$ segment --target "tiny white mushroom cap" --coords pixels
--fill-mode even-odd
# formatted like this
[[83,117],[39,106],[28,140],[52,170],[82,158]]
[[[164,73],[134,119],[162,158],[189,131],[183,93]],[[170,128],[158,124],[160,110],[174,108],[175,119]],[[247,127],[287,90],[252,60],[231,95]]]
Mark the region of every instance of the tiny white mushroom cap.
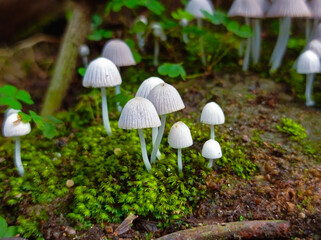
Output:
[[6,118],[10,115],[14,113],[18,113],[22,111],[21,110],[11,109],[13,108],[9,108],[5,111],[4,118]]
[[260,18],[264,17],[264,11],[260,4],[259,5],[258,1],[248,0],[234,0],[234,1],[230,9],[229,8],[228,16],[231,17],[241,16],[242,17]]
[[178,149],[190,147],[192,144],[193,146],[193,141],[190,130],[187,125],[186,126],[183,122],[179,121],[172,126],[169,133],[168,140],[169,145],[173,148]]
[[201,122],[207,124],[211,125],[215,125],[224,124],[225,120],[225,117],[223,112],[219,105],[214,102],[209,102],[211,103],[207,103],[203,109],[201,115]]
[[319,39],[315,39],[311,41],[308,44],[307,49],[310,50],[311,50],[316,53],[319,57],[320,59],[321,55],[321,41]]
[[25,123],[21,121],[19,115],[18,117],[18,113],[13,113],[9,115],[8,116],[5,120],[3,126],[3,135],[6,137],[16,137],[23,136],[31,132],[31,127],[29,123]]
[[160,23],[156,22],[154,22],[151,26],[152,31],[153,29],[153,34],[157,37],[159,37],[162,41],[166,41],[167,39],[166,35],[163,30],[163,28]]
[[119,39],[114,39],[107,41],[103,49],[102,56],[112,61],[115,65],[119,67],[136,65],[133,55],[128,45],[123,41]]
[[185,106],[180,95],[176,89],[176,88],[169,84],[165,83],[161,83],[152,89],[149,94],[147,98],[153,103],[159,115],[162,115],[178,111],[184,108],[185,108]]
[[90,50],[88,46],[85,44],[81,44],[83,45],[80,45],[78,50],[80,55],[83,56],[88,56],[90,54]]
[[82,83],[84,87],[102,88],[103,87],[113,87],[121,84],[122,80],[119,72],[116,66],[113,62],[108,59],[100,57],[96,59],[91,62],[90,63],[87,69]]
[[137,20],[138,21],[140,21],[146,25],[148,24],[148,18],[147,20],[146,16],[142,15],[140,15]]
[[189,23],[189,22],[186,18],[182,18],[180,21],[180,25],[183,27],[187,27]]
[[213,5],[210,0],[190,0],[187,4],[185,8],[185,10],[191,14],[196,18],[205,18],[205,17],[202,11],[203,10],[210,13],[210,14],[214,14],[214,9]]
[[311,12],[305,0],[277,0],[272,2],[272,4],[267,13],[267,17],[311,17]]
[[222,153],[220,145],[218,142],[212,139],[211,139],[207,141],[206,141],[203,146],[202,151],[202,155],[204,158],[211,159],[217,159],[222,157]]
[[302,74],[306,74],[317,73],[321,71],[321,68],[320,59],[316,53],[310,50],[307,50],[301,54],[298,60],[297,68],[297,72]]
[[138,90],[136,94],[136,97],[140,97],[147,98],[151,90],[158,85],[165,82],[163,80],[157,77],[151,77],[143,81]]
[[154,106],[148,99],[140,97],[135,97],[126,103],[123,109],[118,123],[118,127],[124,129],[140,129],[158,127],[161,125],[160,119]]

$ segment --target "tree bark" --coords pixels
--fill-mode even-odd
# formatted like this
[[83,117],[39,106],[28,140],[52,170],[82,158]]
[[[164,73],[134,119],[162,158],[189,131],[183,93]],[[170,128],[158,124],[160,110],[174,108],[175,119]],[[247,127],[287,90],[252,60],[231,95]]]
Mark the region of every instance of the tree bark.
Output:
[[78,53],[78,48],[85,40],[89,30],[90,20],[90,14],[89,7],[86,6],[86,4],[78,2],[73,2],[72,16],[69,22],[60,47],[58,58],[48,90],[47,91],[41,113],[42,116],[51,115],[60,108],[61,104],[75,73]]
[[210,225],[202,227],[199,227],[177,232],[158,238],[158,240],[195,240],[218,239],[230,239],[228,238],[237,239],[268,238],[266,239],[275,238],[286,237],[290,227],[290,223],[288,221],[273,220],[269,221],[255,221],[233,222],[224,224]]

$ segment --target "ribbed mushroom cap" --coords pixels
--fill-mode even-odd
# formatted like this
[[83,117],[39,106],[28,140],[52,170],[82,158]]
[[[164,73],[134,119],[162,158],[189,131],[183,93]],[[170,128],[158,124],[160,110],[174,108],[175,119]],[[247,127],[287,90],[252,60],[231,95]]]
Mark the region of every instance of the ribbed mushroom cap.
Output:
[[310,50],[307,50],[301,54],[298,60],[297,68],[297,72],[302,74],[306,74],[317,73],[321,71],[321,68],[320,59],[317,54]]
[[152,102],[156,109],[159,115],[162,115],[178,111],[184,108],[185,108],[185,106],[180,95],[176,89],[172,85],[165,83],[161,83],[152,89],[149,94],[147,98]]
[[222,153],[220,145],[218,142],[212,139],[209,140],[204,143],[202,150],[202,155],[204,158],[211,159],[217,159],[222,157]]
[[231,17],[238,17],[236,16],[245,17],[256,18],[260,18],[264,17],[264,12],[263,10],[257,1],[249,0],[234,0],[234,1],[230,9],[229,8],[228,16]]
[[207,124],[211,125],[215,125],[224,124],[225,120],[225,117],[223,112],[219,105],[214,102],[209,102],[211,103],[207,103],[203,109],[201,115],[201,122]]
[[277,1],[273,1],[272,5],[268,11],[267,13],[267,17],[311,17],[311,12],[307,4],[304,0],[275,0]]
[[320,19],[321,17],[321,0],[311,0],[308,4],[310,8],[311,13],[313,18]]
[[151,90],[158,85],[165,82],[163,80],[157,77],[151,77],[147,79],[143,81],[143,82],[140,86],[136,94],[136,97],[140,97],[147,98]]
[[192,145],[193,145],[193,141],[190,130],[187,125],[186,125],[182,122],[180,121],[176,123],[171,127],[168,138],[168,142],[171,147],[177,149],[186,148]]
[[26,123],[22,122],[18,114],[19,113],[11,113],[5,120],[3,126],[3,136],[8,137],[16,137],[23,136],[31,132],[31,127],[29,123]]
[[118,124],[118,127],[124,129],[138,129],[158,127],[161,125],[160,119],[154,106],[148,99],[140,97],[136,97],[127,102],[122,111]]
[[267,0],[257,0],[257,2],[265,14],[267,12],[271,5],[269,1]]
[[81,44],[79,48],[78,51],[79,49],[79,54],[82,56],[88,56],[90,54],[90,50],[88,46],[86,44],[82,44],[82,46]]
[[321,41],[317,39],[316,39],[312,40],[312,41],[308,43],[307,49],[310,50],[311,50],[316,53],[319,57],[320,59],[321,57]]
[[321,23],[319,23],[317,27],[313,36],[313,39],[317,39],[321,40]]
[[185,10],[191,14],[196,18],[205,18],[205,17],[202,11],[203,10],[210,13],[210,14],[214,14],[214,7],[211,1],[209,0],[190,0],[187,4],[185,8]]
[[123,41],[119,39],[114,39],[107,41],[103,49],[102,56],[112,61],[115,65],[119,67],[136,65],[133,55],[128,45]]
[[96,59],[91,62],[90,63],[87,69],[82,83],[84,87],[102,88],[103,87],[111,87],[119,85],[122,83],[122,80],[119,72],[115,64],[111,61],[105,58],[100,57]]

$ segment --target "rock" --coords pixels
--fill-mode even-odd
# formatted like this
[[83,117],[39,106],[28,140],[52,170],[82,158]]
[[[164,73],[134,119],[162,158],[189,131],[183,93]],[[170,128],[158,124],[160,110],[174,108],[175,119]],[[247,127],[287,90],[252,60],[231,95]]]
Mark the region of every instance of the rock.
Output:
[[251,140],[248,135],[243,135],[242,138],[243,141],[246,142],[250,142]]
[[299,213],[299,218],[304,219],[306,218],[306,214],[302,212]]
[[105,230],[107,233],[108,234],[113,233],[113,229],[112,226],[105,226]]

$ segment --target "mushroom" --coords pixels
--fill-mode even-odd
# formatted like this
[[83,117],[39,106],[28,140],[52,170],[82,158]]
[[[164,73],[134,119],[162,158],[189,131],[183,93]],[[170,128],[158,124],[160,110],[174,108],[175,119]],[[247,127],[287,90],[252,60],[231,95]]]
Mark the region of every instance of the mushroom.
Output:
[[[183,18],[180,20],[180,24],[183,28],[188,26],[189,21],[187,19]],[[184,43],[187,43],[188,41],[188,35],[185,33],[183,33],[183,39]]]
[[[213,15],[214,13],[214,7],[211,1],[207,0],[189,0],[185,8],[185,10],[191,14],[196,18],[198,27],[201,29],[202,27],[202,19],[205,18],[205,17],[202,11],[205,11]],[[204,48],[203,39],[201,36],[200,39],[201,59],[204,66],[206,66],[206,60]]]
[[156,22],[151,25],[151,29],[153,30],[154,40],[154,57],[153,62],[154,66],[158,66],[159,62],[158,61],[159,53],[160,49],[159,44],[159,40],[164,41],[162,42],[166,41],[167,38],[163,30],[163,28],[160,23]]
[[[137,32],[136,35],[136,39],[137,37],[138,44],[140,51],[144,52],[145,43],[145,39],[144,36],[145,32],[143,31],[139,32]],[[145,26],[145,30],[148,23],[148,19],[144,15],[140,15],[136,21],[136,23],[140,23],[144,25],[142,26]]]
[[190,130],[187,125],[186,126],[183,122],[179,121],[172,126],[170,130],[168,138],[168,142],[171,147],[175,149],[178,149],[178,154],[177,152],[178,158],[178,168],[179,172],[182,172],[182,159],[181,152],[182,148],[186,148],[191,146],[193,145],[193,141]]
[[86,69],[88,65],[88,60],[87,56],[90,54],[90,50],[88,46],[86,44],[82,44],[81,46],[80,44],[79,50],[78,48],[79,53],[82,58],[83,64]]
[[306,87],[305,93],[306,97],[306,106],[312,106],[316,103],[312,100],[312,92],[313,88],[314,74],[317,73],[321,72],[321,68],[320,59],[317,54],[310,50],[307,50],[301,54],[298,60],[297,67],[297,72],[303,74],[307,74]]
[[200,121],[203,123],[210,125],[211,129],[211,139],[215,140],[215,134],[214,125],[217,125],[224,124],[225,120],[225,117],[223,112],[219,105],[214,102],[211,102],[206,104],[202,111]]
[[[113,39],[108,41],[107,41],[103,49],[102,54],[103,57],[108,59],[112,61],[118,68],[126,66],[131,66],[136,65],[133,55],[128,45],[123,41],[119,39]],[[115,88],[115,93],[116,95],[120,94],[120,85],[116,85]],[[117,109],[120,113],[121,111],[121,107],[119,102],[117,102]]]
[[[257,1],[249,0],[234,0],[234,1],[228,13],[229,18],[230,17],[236,17],[238,16],[245,17],[245,21],[246,25],[251,26],[249,17],[250,18],[260,18],[264,17],[264,12],[263,10]],[[248,69],[250,58],[251,46],[251,42],[252,38],[248,36],[246,48],[245,58],[243,62],[243,71],[247,71]],[[258,28],[258,26],[255,27]]]
[[267,17],[280,17],[280,27],[279,34],[277,42],[270,59],[270,64],[272,65],[270,71],[273,72],[277,70],[280,66],[285,52],[288,40],[290,35],[291,25],[291,18],[296,17],[301,17],[306,18],[311,17],[311,13],[309,8],[304,0],[276,0],[278,1],[273,1],[272,5],[267,13]]
[[148,99],[140,97],[136,97],[128,101],[126,105],[125,105],[120,117],[118,124],[119,128],[126,129],[138,129],[139,136],[140,140],[143,159],[145,165],[148,172],[150,171],[151,167],[148,157],[144,135],[143,130],[145,128],[149,128],[160,127],[161,123],[156,110],[154,106]]
[[316,53],[319,57],[320,59],[321,57],[321,41],[317,39],[313,39],[315,40],[310,41],[307,46],[307,50],[311,50]]
[[214,159],[218,159],[222,157],[222,153],[220,145],[218,142],[212,139],[211,139],[207,141],[206,141],[204,145],[203,144],[202,152],[202,156],[205,158],[209,159],[208,168],[211,168],[213,165],[213,161]]
[[[310,40],[311,38],[314,34],[320,21],[321,17],[321,0],[312,0],[307,4],[309,5],[312,16],[313,22],[312,29],[311,33],[310,31],[307,31],[307,40]],[[310,21],[308,18],[307,20],[309,23],[310,25]]]
[[119,72],[115,64],[111,61],[105,58],[100,57],[91,62],[90,63],[87,69],[82,83],[84,87],[101,88],[102,102],[102,107],[103,123],[107,133],[111,137],[112,133],[110,126],[108,114],[108,109],[106,93],[105,87],[113,87],[121,84],[122,80]]
[[150,93],[147,98],[152,102],[156,109],[158,114],[161,115],[161,126],[158,131],[157,137],[155,142],[151,156],[151,163],[154,163],[156,158],[156,154],[159,148],[163,135],[165,127],[166,121],[166,114],[178,111],[186,107],[185,106],[180,95],[176,89],[172,85],[165,83],[161,83],[152,89]]
[[[21,118],[16,111],[14,111],[6,117],[3,126],[3,135],[6,137],[11,137],[15,138],[15,148],[14,163],[17,169],[20,176],[24,176],[24,170],[21,159],[20,146],[20,136],[23,136],[31,132],[31,127],[29,123],[26,123],[22,122]],[[9,111],[6,113],[9,113],[10,109]]]

